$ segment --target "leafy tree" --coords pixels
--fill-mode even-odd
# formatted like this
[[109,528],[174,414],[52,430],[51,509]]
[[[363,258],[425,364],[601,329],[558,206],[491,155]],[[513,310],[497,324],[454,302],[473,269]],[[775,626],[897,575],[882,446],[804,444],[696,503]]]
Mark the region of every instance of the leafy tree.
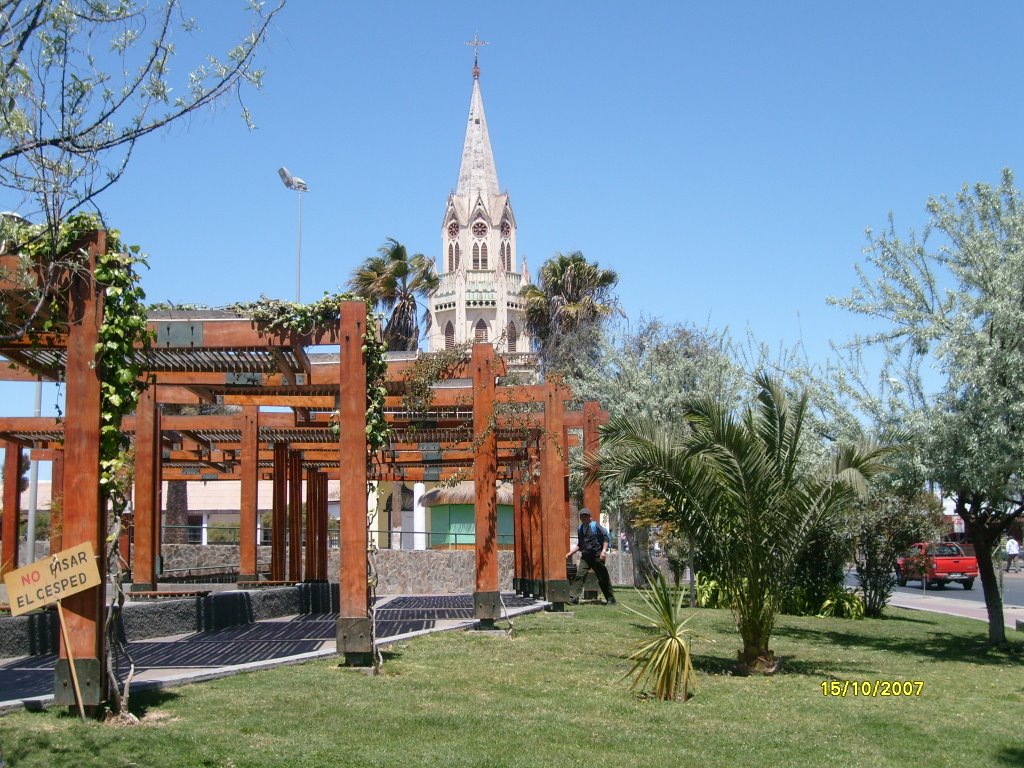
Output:
[[916,542],[931,540],[940,535],[942,518],[941,508],[936,498],[921,488],[907,491],[895,488],[882,477],[882,482],[873,483],[869,494],[854,511],[855,559],[857,580],[863,596],[866,616],[880,616],[892,594],[897,557]]
[[[642,320],[633,328],[624,324],[603,335],[591,364],[581,368],[567,380],[579,400],[597,400],[613,417],[649,414],[665,423],[682,424],[687,399],[698,393],[734,399],[746,383],[731,360],[730,345],[723,335],[652,319]],[[623,489],[607,481],[601,490],[604,507],[617,510],[631,549],[634,586],[647,586],[656,569],[649,557],[649,535],[651,526],[658,525],[677,531],[683,539],[690,538],[676,510],[659,497],[653,497],[639,489]]]
[[[859,285],[847,298],[829,300],[851,311],[881,320],[885,327],[873,335],[853,340],[853,346],[881,345],[886,353],[885,378],[898,379],[907,420],[920,424],[923,443],[921,457],[928,479],[938,484],[965,522],[965,531],[977,555],[989,621],[988,634],[991,644],[1005,643],[1002,603],[991,555],[1001,536],[1024,512],[1024,489],[1020,480],[1024,463],[1024,283],[1024,202],[1007,169],[998,188],[983,184],[963,188],[953,199],[943,196],[927,201],[928,222],[922,238],[897,236],[891,215],[888,229],[879,235],[868,232],[867,268],[858,267]],[[922,369],[937,371],[942,378],[938,391],[931,392]]]
[[568,254],[557,254],[541,266],[535,283],[524,286],[522,290],[527,328],[537,342],[543,370],[569,375],[577,373],[592,359],[599,345],[602,322],[616,311],[614,290],[619,277],[614,270],[600,268],[596,262],[589,262],[580,251]]
[[[267,9],[260,0],[248,0],[249,30],[222,55],[204,55],[191,69],[176,71],[178,39],[199,34],[197,22],[185,13],[183,0],[115,0],[10,0],[0,3],[0,185],[12,192],[17,201],[10,205],[43,225],[35,235],[49,240],[49,245],[37,251],[60,255],[59,226],[71,213],[88,205],[124,175],[137,142],[148,134],[229,96],[241,96],[245,86],[260,87],[263,74],[255,65],[255,55],[284,0]],[[0,339],[19,338],[31,329],[75,264],[76,253],[67,258],[53,258],[8,268],[2,277],[19,286],[20,306],[6,290],[0,302]],[[0,241],[23,243],[26,229],[19,217],[4,216],[0,218]],[[243,118],[251,122],[243,103]]]
[[806,391],[790,399],[776,379],[758,373],[753,379],[760,390],[755,404],[737,412],[728,404],[711,397],[693,397],[686,406],[687,431],[648,416],[613,418],[604,430],[604,442],[599,458],[588,461],[589,474],[629,485],[637,482],[658,490],[679,513],[702,551],[713,554],[724,590],[729,594],[743,643],[738,659],[742,669],[772,672],[778,665],[768,645],[796,558],[811,532],[821,521],[839,513],[866,490],[866,480],[885,469],[880,460],[889,450],[872,444],[845,445],[833,450],[827,462],[808,461],[809,436],[804,429],[809,406]]
[[[380,248],[377,255],[369,258],[352,273],[348,286],[353,293],[371,300],[377,308],[391,312],[383,333],[389,351],[413,351],[418,349],[420,334],[417,312],[420,298],[427,299],[437,288],[440,281],[434,270],[432,260],[420,253],[409,256],[406,247],[390,237]],[[429,330],[432,318],[427,307],[422,310],[424,327]]]

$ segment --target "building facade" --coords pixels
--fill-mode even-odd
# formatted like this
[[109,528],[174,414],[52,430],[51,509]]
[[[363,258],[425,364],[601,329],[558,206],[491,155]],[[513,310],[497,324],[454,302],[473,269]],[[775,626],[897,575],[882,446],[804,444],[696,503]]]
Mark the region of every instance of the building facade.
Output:
[[478,66],[474,61],[472,93],[457,188],[448,198],[441,226],[442,251],[437,268],[441,284],[430,300],[432,324],[428,338],[428,351],[437,352],[468,340],[492,342],[502,352],[530,352],[531,345],[525,325],[520,289],[530,280],[524,257],[520,263],[517,253],[517,225],[508,194],[500,191],[481,95]]

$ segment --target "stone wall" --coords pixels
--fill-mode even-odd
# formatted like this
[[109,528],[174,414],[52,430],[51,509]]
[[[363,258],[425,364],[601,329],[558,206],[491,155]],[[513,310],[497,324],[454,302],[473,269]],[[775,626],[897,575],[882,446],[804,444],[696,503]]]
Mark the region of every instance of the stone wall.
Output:
[[[473,592],[475,565],[474,552],[470,550],[379,550],[375,556],[378,579],[377,594],[447,594]],[[237,574],[240,548],[236,545],[196,545],[164,544],[163,549],[163,572],[167,578],[183,577],[202,578],[216,573]],[[502,590],[511,590],[513,558],[512,551],[499,551],[499,583]],[[328,578],[336,582],[339,569],[339,550],[329,550]],[[606,562],[613,583],[619,583],[618,551],[611,551]],[[623,584],[632,584],[632,556],[625,552],[621,568]],[[258,560],[263,571],[269,569],[270,547],[259,547]]]

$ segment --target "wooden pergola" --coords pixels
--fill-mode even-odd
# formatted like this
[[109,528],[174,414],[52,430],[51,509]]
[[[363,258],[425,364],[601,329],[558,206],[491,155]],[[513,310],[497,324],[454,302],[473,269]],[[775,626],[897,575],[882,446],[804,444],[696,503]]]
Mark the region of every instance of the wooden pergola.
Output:
[[[569,541],[568,454],[572,431],[581,430],[585,451],[596,450],[598,425],[607,417],[594,402],[575,412],[565,407],[572,395],[562,385],[497,386],[507,362],[488,344],[477,344],[416,414],[406,409],[408,360],[388,364],[386,414],[393,432],[388,446],[368,456],[366,437],[366,364],[362,348],[367,319],[364,303],[343,301],[337,326],[316,333],[266,335],[251,320],[222,312],[162,313],[149,321],[156,340],[143,362],[153,381],[121,428],[134,435],[135,453],[131,567],[137,589],[156,588],[162,481],[171,479],[237,481],[241,484],[239,582],[257,579],[257,484],[260,477],[274,479],[270,579],[327,581],[327,480],[340,480],[340,539],[338,649],[350,664],[364,664],[371,659],[373,636],[369,615],[367,501],[368,481],[442,481],[461,477],[475,482],[475,615],[485,627],[500,617],[496,486],[501,479],[514,485],[514,587],[520,593],[546,599],[559,611],[569,597],[564,557]],[[53,461],[54,513],[52,551],[89,541],[102,553],[107,518],[99,500],[99,387],[93,355],[103,300],[89,273],[75,279],[68,333],[1,345],[0,354],[18,366],[0,368],[0,380],[63,380],[66,384],[65,418],[0,417],[0,436],[5,448],[1,570],[17,567],[18,484],[25,447],[34,459]],[[106,697],[102,647],[103,589],[94,589],[65,599],[69,637],[86,704],[99,704]],[[162,414],[161,404],[238,405],[239,412],[226,415],[180,416]],[[74,703],[64,645],[55,675],[55,702]],[[598,486],[587,486],[583,502],[596,513],[601,506]],[[337,346],[336,356],[309,355],[310,346]],[[94,258],[106,245],[100,232],[89,247]],[[306,521],[302,520],[302,482],[306,484]],[[128,559],[128,536],[122,541],[122,557]],[[273,406],[290,409],[270,412],[260,409]]]

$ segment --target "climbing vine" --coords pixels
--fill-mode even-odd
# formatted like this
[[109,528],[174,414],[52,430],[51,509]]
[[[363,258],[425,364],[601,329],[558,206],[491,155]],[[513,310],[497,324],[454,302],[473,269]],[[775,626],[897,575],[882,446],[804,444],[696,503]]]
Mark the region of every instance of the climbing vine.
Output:
[[[301,304],[263,297],[258,301],[234,304],[224,308],[252,318],[261,333],[269,335],[291,332],[306,335],[328,330],[336,326],[340,318],[340,302],[348,300],[367,301],[362,297],[347,293],[325,293],[322,298],[309,304]],[[373,313],[371,303],[367,302],[367,320],[362,347],[366,363],[366,390],[367,394],[366,425],[367,450],[369,454],[387,445],[390,435],[390,428],[385,419],[385,410],[387,363],[386,356],[387,346],[381,339],[380,328],[381,318]],[[337,422],[332,422],[332,429],[338,430]]]
[[[104,297],[104,310],[96,352],[96,365],[100,386],[100,499],[111,502],[114,515],[123,514],[129,502],[130,473],[123,472],[130,441],[120,430],[122,418],[135,410],[139,395],[147,386],[144,374],[144,356],[138,353],[149,345],[144,291],[141,287],[138,267],[148,265],[138,246],[123,246],[117,230],[106,230],[106,250],[97,257],[93,276]],[[20,254],[23,272],[54,276],[46,282],[47,289],[36,295],[29,293],[28,315],[18,322],[29,341],[38,341],[44,333],[67,331],[70,290],[75,278],[89,270],[88,251],[81,245],[89,235],[104,228],[98,217],[87,214],[76,214],[64,220],[54,232],[41,226],[26,225],[12,230],[14,241],[7,248]],[[5,306],[10,308],[10,298],[5,296]]]

